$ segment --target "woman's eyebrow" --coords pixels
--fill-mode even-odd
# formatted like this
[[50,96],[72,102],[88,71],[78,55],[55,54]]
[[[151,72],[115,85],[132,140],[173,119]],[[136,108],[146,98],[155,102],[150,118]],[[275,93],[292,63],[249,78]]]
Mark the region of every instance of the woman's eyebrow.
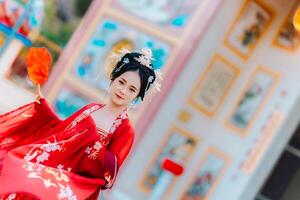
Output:
[[[133,88],[136,90],[138,89],[133,85],[129,86]],[[127,82],[124,78],[120,78],[125,82]]]
[[136,90],[138,89],[134,86],[132,84],[130,87],[134,88]]

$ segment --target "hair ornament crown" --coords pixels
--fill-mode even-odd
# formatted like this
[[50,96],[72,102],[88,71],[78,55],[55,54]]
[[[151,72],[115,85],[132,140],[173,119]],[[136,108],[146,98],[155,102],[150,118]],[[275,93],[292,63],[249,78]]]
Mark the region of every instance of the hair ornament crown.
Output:
[[151,63],[153,59],[152,54],[152,53],[151,49],[148,48],[144,48],[141,50],[141,54],[143,54],[137,58],[133,58],[141,64],[151,69],[152,69]]

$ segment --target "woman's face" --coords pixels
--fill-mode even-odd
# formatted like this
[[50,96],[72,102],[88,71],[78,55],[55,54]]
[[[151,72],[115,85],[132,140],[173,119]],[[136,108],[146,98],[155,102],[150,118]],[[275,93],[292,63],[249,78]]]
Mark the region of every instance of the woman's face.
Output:
[[109,97],[113,104],[117,105],[118,106],[126,106],[136,98],[140,90],[141,84],[140,78],[138,72],[136,71],[128,71],[122,74],[111,82],[109,90]]

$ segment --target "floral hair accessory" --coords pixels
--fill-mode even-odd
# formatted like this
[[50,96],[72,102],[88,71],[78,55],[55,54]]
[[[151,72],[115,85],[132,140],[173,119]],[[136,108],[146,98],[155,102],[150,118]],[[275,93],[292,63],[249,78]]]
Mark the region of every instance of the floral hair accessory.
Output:
[[156,79],[152,86],[148,86],[153,82],[154,77],[149,75],[147,87],[146,85],[147,94],[151,94],[148,96],[152,96],[153,93],[156,93],[161,91],[161,83],[163,79],[163,77],[162,73],[160,69],[153,69],[152,65],[153,55],[151,49],[147,48],[143,48],[141,51],[141,53],[142,55],[134,59],[137,61],[144,66],[145,66],[153,70],[155,70],[154,71],[156,78]]
[[151,49],[147,48],[143,48],[141,51],[141,53],[142,55],[137,58],[133,58],[141,64],[151,69],[152,69],[151,63],[153,59],[152,57],[152,53]]
[[[124,48],[123,47],[120,51],[119,49],[119,53],[112,53],[111,55],[111,59],[113,63],[117,63],[122,60],[122,59],[127,53],[131,53],[130,52],[128,49]],[[122,61],[124,62],[117,68],[116,68],[115,72],[121,71],[120,70],[123,66],[124,65],[129,63],[130,62],[128,58],[126,58]]]

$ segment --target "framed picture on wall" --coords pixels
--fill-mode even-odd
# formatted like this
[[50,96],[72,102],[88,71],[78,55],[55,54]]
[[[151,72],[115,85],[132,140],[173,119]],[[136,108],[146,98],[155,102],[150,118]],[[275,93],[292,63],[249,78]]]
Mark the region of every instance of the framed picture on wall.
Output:
[[193,107],[204,114],[210,117],[213,117],[224,100],[233,84],[237,78],[239,76],[240,72],[239,68],[234,65],[229,61],[223,57],[217,54],[211,60],[209,64],[206,68],[204,72],[200,77],[199,80],[194,87],[190,96],[188,99],[188,103]]
[[192,154],[197,144],[197,139],[192,135],[186,131],[174,125],[168,132],[167,136],[152,160],[146,172],[141,181],[141,189],[147,193],[152,191],[163,172],[163,170],[161,166],[164,159],[168,158],[184,166],[187,162],[189,158]]
[[249,81],[241,95],[238,100],[233,110],[228,119],[228,123],[230,128],[234,129],[236,132],[244,134],[255,120],[257,117],[260,111],[273,93],[276,86],[279,81],[280,76],[279,73],[273,71],[267,68],[263,67],[258,67],[251,76]]
[[293,6],[290,11],[289,11],[287,16],[279,28],[279,29],[273,41],[273,45],[279,48],[290,51],[294,51],[298,49],[300,42],[300,36],[299,34],[294,27],[293,22],[293,17],[296,10],[299,7],[300,1],[298,0],[293,4]]
[[152,50],[154,59],[153,64],[155,69],[163,69],[163,68],[170,53],[171,47],[170,45],[136,28],[131,27],[117,20],[105,16],[98,24],[91,36],[75,61],[75,65],[72,66],[71,72],[71,76],[75,75],[80,81],[84,82],[87,86],[91,86],[99,90],[99,93],[106,93],[109,86],[109,75],[112,70],[114,65],[111,61],[111,53],[118,53],[122,48],[126,48],[131,51],[138,51],[143,48],[149,48]]
[[274,12],[268,7],[258,0],[246,0],[243,6],[238,15],[234,21],[225,37],[225,45],[235,53],[242,59],[244,60],[248,59],[251,54],[254,50],[257,45],[264,35],[271,23],[274,17]]
[[218,185],[219,182],[222,178],[224,174],[227,169],[230,162],[230,158],[221,151],[212,147],[209,147],[203,157],[200,163],[200,167],[197,168],[197,172],[193,175],[191,179],[185,188],[183,193],[179,199],[182,200],[208,200]]
[[187,0],[183,1],[179,0],[161,0],[163,1],[151,0],[146,1],[144,0],[114,0],[112,4],[114,8],[122,11],[130,15],[134,18],[139,18],[143,19],[156,26],[160,27],[169,31],[173,34],[182,32],[193,17],[197,10],[200,6],[203,0]]

